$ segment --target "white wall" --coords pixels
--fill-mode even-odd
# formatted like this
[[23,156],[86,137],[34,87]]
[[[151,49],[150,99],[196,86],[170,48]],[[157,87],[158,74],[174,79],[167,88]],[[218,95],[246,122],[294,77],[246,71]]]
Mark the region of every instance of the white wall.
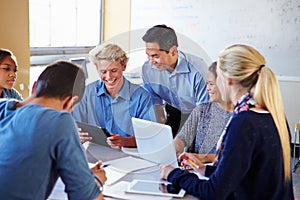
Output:
[[[131,0],[131,30],[133,37],[131,37],[132,48],[129,52],[140,50],[142,45],[141,32],[157,24],[165,24],[174,28],[177,33],[184,37],[179,38],[179,49],[186,51],[192,51],[198,48],[196,55],[201,56],[207,61],[217,59],[219,51],[229,45],[236,43],[245,43],[255,47],[266,57],[266,65],[272,69],[279,78],[286,113],[290,128],[293,134],[295,122],[300,121],[300,23],[300,0],[262,0],[254,2],[250,0],[241,1],[239,0],[228,0],[224,1],[210,0],[146,0],[142,1],[138,0]],[[144,61],[142,52],[135,60],[137,66]],[[194,41],[193,45],[190,41]]]
[[[292,141],[294,141],[294,132],[295,124],[300,121],[300,79],[296,78],[278,77],[281,90],[285,108],[286,115],[288,120],[292,136]],[[299,137],[296,137],[297,141],[299,141]]]
[[[273,69],[276,74],[282,76],[300,76],[299,63],[300,65],[300,0],[262,0],[258,1],[244,0],[228,0],[224,1],[212,0],[142,0],[131,0],[131,31],[145,28],[149,28],[157,24],[165,24],[174,28],[176,32],[181,34],[192,40],[205,51],[212,60],[216,59],[220,50],[224,49],[227,46],[236,43],[244,43],[255,47],[264,55],[267,61],[267,66]],[[187,41],[179,40],[179,49]],[[132,40],[141,40],[141,38],[135,38],[131,37]]]

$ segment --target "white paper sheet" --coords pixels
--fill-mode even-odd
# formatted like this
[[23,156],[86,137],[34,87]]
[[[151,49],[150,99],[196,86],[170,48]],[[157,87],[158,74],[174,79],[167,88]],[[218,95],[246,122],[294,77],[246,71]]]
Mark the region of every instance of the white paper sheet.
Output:
[[113,184],[120,179],[126,175],[126,173],[124,172],[119,172],[114,169],[109,168],[111,167],[106,167],[105,170],[107,179],[105,183],[105,185],[109,185]]
[[157,165],[158,164],[149,161],[138,158],[132,157],[133,156],[129,156],[125,157],[109,161],[105,162],[110,164],[109,167],[110,168],[115,170],[118,172],[128,173],[131,172],[138,170],[147,168],[152,167]]

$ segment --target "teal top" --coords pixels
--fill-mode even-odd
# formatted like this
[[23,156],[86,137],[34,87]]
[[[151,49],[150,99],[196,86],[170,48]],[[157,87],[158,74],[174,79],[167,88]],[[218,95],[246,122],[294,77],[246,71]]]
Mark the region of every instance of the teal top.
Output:
[[6,99],[13,98],[19,100],[23,100],[22,96],[21,95],[18,91],[13,88],[11,89],[4,89],[3,88],[2,93],[0,97],[1,98],[8,98]]

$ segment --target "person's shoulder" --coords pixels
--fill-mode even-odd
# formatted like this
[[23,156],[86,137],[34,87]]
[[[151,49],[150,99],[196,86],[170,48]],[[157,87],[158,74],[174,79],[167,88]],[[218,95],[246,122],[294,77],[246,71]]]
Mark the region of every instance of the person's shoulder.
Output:
[[10,91],[14,94],[20,96],[22,95],[14,88],[11,88]]
[[150,75],[150,73],[154,73],[156,74],[161,73],[154,68],[153,67],[150,63],[151,62],[147,61],[143,64],[142,69],[142,76],[145,77],[149,77]]
[[52,123],[58,119],[60,117],[57,117],[63,113],[60,111],[37,104],[26,104],[28,105],[24,105],[16,109],[17,112],[15,116],[17,118],[23,119],[22,121],[25,123],[36,123],[33,121],[38,121],[37,123],[44,125],[42,126],[47,126],[47,125]]
[[138,84],[133,83],[126,79],[128,82],[128,83],[130,90],[131,94],[137,93],[141,95],[149,95],[150,97],[150,94],[145,88]]
[[181,59],[185,59],[188,64],[189,67],[191,71],[200,72],[203,77],[205,76],[208,70],[208,66],[203,59],[203,58],[197,56],[192,54],[186,53],[180,51],[179,53],[179,57],[180,55]]
[[126,81],[128,81],[128,87],[130,88],[129,91],[130,95],[130,99],[134,101],[138,100],[139,101],[143,101],[147,100],[152,99],[152,97],[150,93],[145,88],[140,85],[133,83],[129,81],[126,78]]
[[142,70],[143,69],[149,65],[150,65],[150,64],[149,60],[146,60],[142,66]]
[[14,98],[20,100],[22,100],[22,96],[16,89],[12,88],[10,89],[3,89],[3,92],[7,99],[8,98]]
[[131,81],[124,77],[124,80],[128,83],[128,87],[129,87],[135,90],[136,89],[138,89],[142,87],[141,85],[131,82]]
[[[52,138],[55,138],[55,142],[61,139],[66,139],[71,137],[77,129],[76,125],[75,124],[74,119],[69,112],[63,111],[59,111],[51,109],[45,108],[44,111],[39,113],[38,123],[40,127],[41,127],[48,131],[48,133],[52,135]],[[63,133],[65,134],[60,134]]]
[[11,100],[4,98],[0,98],[0,118],[1,120],[4,116],[5,118],[6,113],[8,112],[5,110],[9,108],[7,108],[9,104],[9,103]]
[[226,112],[230,113],[230,112],[224,109],[216,102],[210,102],[210,106],[213,108],[214,108],[215,111],[223,113],[228,113]]
[[272,116],[269,114],[263,113],[265,114],[259,113],[257,113],[250,110],[246,110],[248,111],[243,111],[233,116],[228,127],[230,131],[232,136],[238,138],[246,138],[247,141],[253,141],[257,139],[261,141],[262,138],[266,138],[266,136],[274,136],[274,131],[276,131],[276,127],[273,120]]
[[61,111],[48,107],[46,107],[40,104],[36,104],[32,103],[34,104],[27,104],[20,107],[18,109],[22,110],[22,112],[29,112],[32,116],[33,114],[31,113],[40,113],[40,115],[51,118],[51,116],[67,115],[70,113],[66,111]]
[[58,122],[59,123],[65,123],[69,124],[71,123],[73,127],[74,121],[74,120],[72,116],[69,112],[61,111],[63,112],[59,112],[57,116]]
[[34,113],[36,113],[36,116],[39,116],[39,120],[42,122],[47,122],[45,123],[50,124],[49,121],[50,119],[52,126],[54,123],[55,128],[63,127],[68,126],[71,122],[72,124],[74,120],[70,113],[65,111],[59,111],[54,109],[48,108],[41,106],[37,106],[31,111]]
[[246,110],[238,113],[234,115],[233,114],[232,121],[238,126],[243,126],[246,124],[250,126],[258,126],[259,123],[264,121],[266,121],[262,119],[265,118],[272,118],[270,114],[268,113],[258,113],[250,110]]
[[211,112],[213,116],[214,114],[216,117],[216,119],[225,119],[225,121],[228,121],[232,115],[233,113],[229,111],[222,108],[219,104],[215,102],[211,102],[211,109],[208,111]]
[[2,106],[7,104],[9,100],[10,99],[4,98],[0,98],[0,105],[2,105]]
[[189,62],[195,64],[195,63],[200,64],[206,65],[204,59],[200,57],[193,54],[188,53],[180,51],[179,51],[178,55],[180,55],[178,56],[185,59]]
[[95,80],[97,81],[94,81],[86,85],[86,88],[91,88],[96,87],[99,81],[100,80]]
[[95,80],[97,81],[94,81],[86,85],[85,90],[85,94],[88,93],[96,91],[96,87],[97,88],[100,81],[99,80]]
[[208,112],[211,106],[211,102],[205,102],[203,103],[202,103],[196,106],[193,110],[191,114],[195,116],[199,116],[204,115]]
[[212,106],[213,102],[204,102],[200,104],[195,107],[194,110],[201,111],[201,110],[205,110],[210,107]]
[[28,104],[18,108],[23,112],[27,112],[31,115],[41,115],[41,117],[50,117],[48,118],[54,117],[61,114],[62,113],[64,113],[64,111],[59,111],[52,108],[50,108],[43,106],[39,104]]
[[252,118],[259,117],[262,115],[260,114],[265,114],[269,115],[270,113],[266,111],[262,112],[258,112],[250,109],[248,110],[242,111],[236,114],[235,116],[239,118],[254,117]]

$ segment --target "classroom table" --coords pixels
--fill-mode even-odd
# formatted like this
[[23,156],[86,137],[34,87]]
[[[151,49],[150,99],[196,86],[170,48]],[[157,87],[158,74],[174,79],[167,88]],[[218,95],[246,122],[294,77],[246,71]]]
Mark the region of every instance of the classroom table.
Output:
[[[86,153],[87,159],[89,163],[94,163],[99,160],[101,160],[104,162],[128,156],[130,155],[126,154],[120,150],[110,148],[92,143],[88,143],[84,148]],[[105,187],[114,187],[118,182],[122,181],[126,181],[130,182],[134,179],[153,180],[160,180],[159,167],[157,164],[156,166],[145,169],[142,169],[137,171],[131,172],[127,174],[115,183],[111,185]],[[63,183],[59,180],[48,200],[67,199],[67,197],[63,190],[64,188]],[[191,200],[198,199],[194,197],[186,194],[182,199],[185,200]],[[116,198],[114,198],[105,196],[104,199],[108,200],[112,200]],[[153,198],[155,199],[159,199],[159,195]],[[147,195],[143,195],[144,197],[149,196]],[[175,199],[179,199],[177,198],[172,198]]]

